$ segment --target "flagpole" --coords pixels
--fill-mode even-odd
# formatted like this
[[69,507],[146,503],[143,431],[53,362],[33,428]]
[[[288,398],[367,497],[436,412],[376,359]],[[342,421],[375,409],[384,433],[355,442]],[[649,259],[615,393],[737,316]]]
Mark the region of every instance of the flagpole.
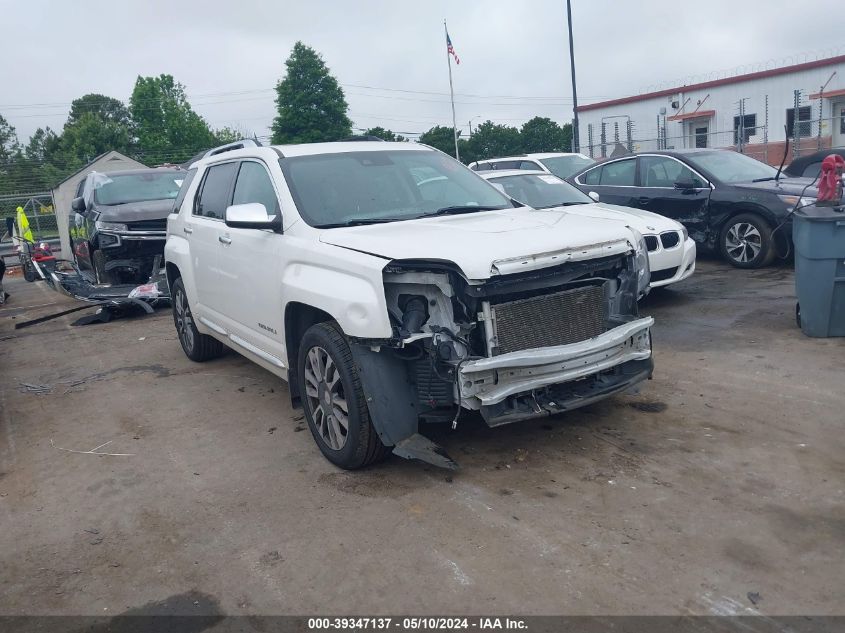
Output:
[[[457,131],[454,98],[451,65],[451,60],[449,52],[447,48],[447,60],[449,76],[450,93],[453,122],[453,133],[456,157],[457,160],[460,160],[458,145],[458,135]],[[448,40],[448,30],[444,19],[444,32]]]

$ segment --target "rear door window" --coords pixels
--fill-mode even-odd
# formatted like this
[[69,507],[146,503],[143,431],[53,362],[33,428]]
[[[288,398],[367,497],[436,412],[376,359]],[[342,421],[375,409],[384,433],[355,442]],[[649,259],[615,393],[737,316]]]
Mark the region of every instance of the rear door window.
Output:
[[636,163],[636,159],[629,159],[603,165],[600,181],[600,185],[621,186],[635,186]]
[[697,186],[701,186],[701,180],[688,168],[673,158],[664,156],[640,156],[640,176],[641,186],[645,187],[674,188],[675,182],[694,182]]
[[225,210],[229,203],[232,183],[239,163],[231,162],[212,166],[207,171],[194,208],[194,215],[216,219],[224,220]]

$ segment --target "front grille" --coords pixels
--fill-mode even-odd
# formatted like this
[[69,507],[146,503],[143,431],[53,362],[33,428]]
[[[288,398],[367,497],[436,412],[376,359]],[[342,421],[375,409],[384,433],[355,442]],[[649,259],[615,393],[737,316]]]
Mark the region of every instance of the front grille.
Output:
[[657,236],[653,235],[647,235],[643,237],[648,251],[656,251],[658,248],[658,240]]
[[607,304],[603,286],[593,285],[536,297],[503,303],[492,306],[498,345],[493,351],[493,356],[516,351],[568,344],[583,341],[602,334],[607,328]]
[[669,268],[657,271],[651,271],[650,276],[650,282],[657,282],[669,279],[675,276],[678,270],[678,267]]
[[673,231],[669,232],[665,232],[660,235],[661,242],[664,248],[672,248],[678,245],[680,241],[680,237],[677,231]]
[[166,217],[161,219],[152,219],[126,223],[129,231],[165,231],[167,226],[167,221]]

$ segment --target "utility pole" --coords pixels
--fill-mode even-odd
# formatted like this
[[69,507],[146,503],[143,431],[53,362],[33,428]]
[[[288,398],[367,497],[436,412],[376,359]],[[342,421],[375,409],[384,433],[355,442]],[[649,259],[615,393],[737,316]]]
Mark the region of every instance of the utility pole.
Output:
[[573,144],[572,142],[573,150],[576,153],[580,151],[579,134],[579,130],[577,96],[575,68],[571,8],[571,0],[567,0],[567,13],[569,40],[570,63],[572,84],[573,106],[574,119],[573,120]]

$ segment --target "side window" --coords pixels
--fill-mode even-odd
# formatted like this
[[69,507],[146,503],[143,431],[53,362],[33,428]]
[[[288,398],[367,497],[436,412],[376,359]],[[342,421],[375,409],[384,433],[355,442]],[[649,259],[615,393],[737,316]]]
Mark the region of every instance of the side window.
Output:
[[584,184],[591,185],[599,185],[601,176],[602,168],[601,166],[588,171],[582,175],[581,179]]
[[629,159],[603,165],[599,184],[603,185],[626,186],[635,186],[636,159]]
[[675,159],[662,156],[640,156],[640,173],[641,187],[652,187],[673,188],[676,182],[695,182],[697,186],[703,186],[700,179],[688,168]]
[[193,179],[197,172],[197,168],[195,168],[188,171],[182,183],[178,194],[174,202],[172,213],[179,213],[183,202],[186,196],[187,191],[191,184]]
[[232,162],[211,166],[207,171],[200,192],[196,199],[193,214],[216,219],[224,219],[225,210],[228,205],[231,184],[238,167],[238,163]]
[[263,204],[268,215],[272,216],[279,212],[279,203],[269,175],[265,167],[259,163],[251,161],[244,161],[241,165],[235,185],[232,204],[258,203]]
[[538,164],[532,161],[521,161],[518,168],[521,170],[543,170],[543,168]]
[[819,176],[821,169],[821,162],[815,162],[817,163],[812,163],[807,166],[802,173],[802,177],[815,178]]

